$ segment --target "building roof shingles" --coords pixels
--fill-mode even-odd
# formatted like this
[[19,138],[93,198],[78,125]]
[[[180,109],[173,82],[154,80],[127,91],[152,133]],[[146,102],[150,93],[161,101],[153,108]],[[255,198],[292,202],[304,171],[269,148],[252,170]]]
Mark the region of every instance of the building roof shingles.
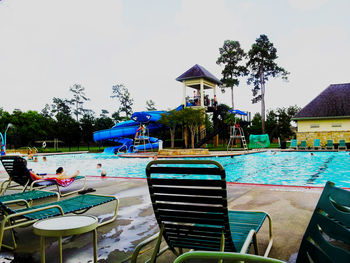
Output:
[[220,85],[223,83],[218,79],[206,69],[204,67],[197,64],[196,64],[177,78],[176,79],[176,80],[181,82],[184,80],[194,79],[198,78],[202,78],[207,79],[212,82],[218,85]]
[[315,98],[308,104],[299,112],[294,116],[295,119],[312,118],[320,118],[327,117],[325,118],[333,117],[350,116],[350,83],[343,84],[332,84],[327,88],[319,95]]

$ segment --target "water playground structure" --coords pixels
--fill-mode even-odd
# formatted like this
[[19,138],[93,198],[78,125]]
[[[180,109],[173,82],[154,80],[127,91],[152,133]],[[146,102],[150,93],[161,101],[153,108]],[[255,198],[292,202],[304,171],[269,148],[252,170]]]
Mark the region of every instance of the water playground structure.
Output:
[[[132,152],[143,151],[162,148],[162,141],[157,138],[150,137],[151,134],[165,128],[158,122],[162,114],[166,114],[166,111],[143,111],[136,112],[132,115],[131,119],[117,124],[110,129],[103,130],[94,132],[93,137],[96,143],[114,145],[111,147],[105,148],[104,152],[111,154],[123,151],[131,153]],[[178,111],[185,107],[190,107],[196,109],[205,109],[205,112],[213,114],[213,116],[222,114],[217,106],[218,104],[216,96],[217,88],[224,84],[206,69],[200,65],[196,64],[178,77],[176,80],[182,83],[183,89],[182,104],[176,110]],[[218,127],[214,120],[214,131],[208,134],[204,125],[200,129],[200,134],[199,139],[195,144],[195,148],[199,148],[213,138],[214,146],[218,146],[220,127]],[[242,127],[237,126],[231,128],[230,140],[227,146],[228,151],[231,147],[236,139],[240,139],[242,147],[247,151],[247,145]],[[233,108],[230,112],[236,116],[241,116],[241,120],[250,123],[251,117],[249,112],[244,112]],[[187,148],[189,135],[187,129],[184,129],[183,136],[184,136],[185,148]],[[191,93],[188,95],[189,88]]]
[[[130,120],[118,123],[110,129],[107,129],[94,132],[93,137],[94,141],[100,143],[106,143],[115,144],[115,146],[109,147],[104,150],[105,153],[114,154],[121,151],[132,152],[142,151],[162,148],[162,140],[149,136],[149,134],[160,130],[164,127],[158,122],[161,117],[161,114],[166,114],[166,111],[144,111],[133,113]],[[183,106],[181,105],[175,110],[181,110]]]

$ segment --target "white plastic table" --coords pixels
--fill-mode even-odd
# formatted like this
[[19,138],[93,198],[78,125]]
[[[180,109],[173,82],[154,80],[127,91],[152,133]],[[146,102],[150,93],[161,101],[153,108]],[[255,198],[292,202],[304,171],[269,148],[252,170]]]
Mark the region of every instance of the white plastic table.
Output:
[[81,215],[72,215],[70,216],[64,216],[51,218],[43,220],[37,222],[33,225],[34,229],[34,233],[40,236],[41,242],[41,262],[44,263],[45,261],[45,237],[58,237],[60,259],[60,263],[62,263],[62,237],[65,236],[76,235],[85,233],[93,231],[94,258],[94,262],[97,262],[97,234],[96,227],[98,226],[98,222],[97,218],[93,216]]

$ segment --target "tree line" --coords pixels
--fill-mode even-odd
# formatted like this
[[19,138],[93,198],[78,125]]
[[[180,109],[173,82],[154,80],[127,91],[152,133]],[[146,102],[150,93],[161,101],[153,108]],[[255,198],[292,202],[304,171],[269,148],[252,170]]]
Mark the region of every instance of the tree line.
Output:
[[[133,112],[132,108],[133,104],[133,100],[127,88],[122,84],[118,84],[112,87],[111,98],[116,99],[118,103],[115,112],[110,115],[107,110],[102,109],[100,114],[96,116],[94,111],[85,107],[85,102],[90,100],[85,93],[85,88],[79,84],[75,84],[69,88],[72,98],[60,98],[54,97],[51,104],[46,104],[40,112],[31,110],[24,112],[19,109],[15,109],[11,114],[2,108],[0,108],[0,130],[2,133],[11,122],[11,127],[7,132],[7,144],[8,148],[17,148],[25,146],[34,146],[43,141],[50,141],[54,139],[58,139],[66,146],[75,146],[83,143],[88,146],[93,142],[93,132],[104,129],[108,129],[117,123],[124,120],[129,119]],[[155,109],[154,101],[150,100],[147,105]]]

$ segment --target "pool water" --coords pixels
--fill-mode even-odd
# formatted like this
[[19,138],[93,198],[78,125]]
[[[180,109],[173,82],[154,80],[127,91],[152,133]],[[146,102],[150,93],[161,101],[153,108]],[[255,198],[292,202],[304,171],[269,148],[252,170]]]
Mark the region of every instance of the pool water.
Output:
[[[350,155],[346,152],[314,152],[314,155],[308,152],[274,152],[270,151],[260,153],[243,155],[231,157],[221,157],[197,158],[214,160],[222,164],[226,171],[227,182],[251,183],[283,185],[314,186],[324,186],[327,181],[333,181],[337,186],[344,187],[350,187]],[[107,176],[118,177],[122,177],[145,178],[145,167],[152,158],[121,158],[113,155],[99,154],[69,154],[65,155],[57,155],[47,156],[47,161],[43,162],[41,157],[39,157],[39,162],[28,162],[28,167],[33,169],[36,173],[55,173],[56,167],[63,166],[69,175],[76,170],[80,170],[80,175],[92,175],[99,176],[102,170],[107,171]],[[102,163],[102,169],[97,169],[97,163]]]

